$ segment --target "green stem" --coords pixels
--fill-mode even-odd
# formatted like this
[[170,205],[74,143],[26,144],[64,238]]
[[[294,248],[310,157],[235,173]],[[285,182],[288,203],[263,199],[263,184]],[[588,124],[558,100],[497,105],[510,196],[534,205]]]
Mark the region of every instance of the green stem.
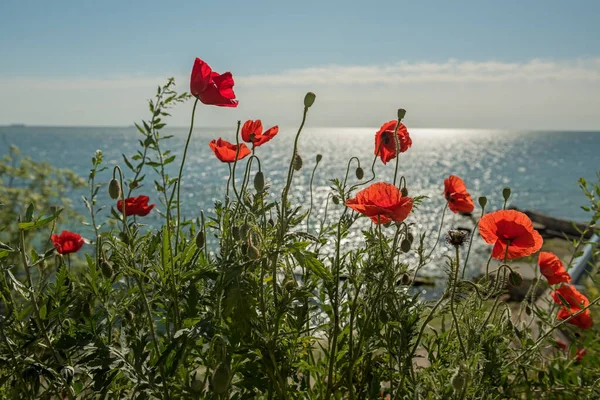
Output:
[[454,273],[451,291],[450,306],[451,313],[453,318],[457,333],[458,340],[465,360],[467,359],[467,355],[466,351],[461,335],[458,320],[456,316],[455,307],[455,295],[456,287],[458,283],[458,278],[460,266],[459,259],[459,246],[455,246],[456,254],[456,265],[454,269]]
[[310,223],[309,223],[312,210],[313,206],[313,186],[314,176],[319,163],[319,161],[317,161],[312,171],[309,185],[310,197],[310,207],[307,216],[307,233],[309,233],[310,229]]
[[447,201],[444,207],[440,224],[436,241],[433,248],[431,250],[425,259],[429,259],[435,250],[439,242],[439,240],[441,236],[441,231],[442,231],[445,214],[448,208],[448,204]]

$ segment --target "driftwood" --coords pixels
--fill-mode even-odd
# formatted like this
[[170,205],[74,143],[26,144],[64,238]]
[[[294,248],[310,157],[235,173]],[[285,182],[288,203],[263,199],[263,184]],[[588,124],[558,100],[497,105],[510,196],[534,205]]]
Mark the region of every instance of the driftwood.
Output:
[[[579,223],[557,218],[551,217],[536,211],[526,210],[521,210],[514,206],[511,206],[510,209],[518,210],[526,214],[531,219],[534,224],[534,226],[543,236],[552,237],[564,238],[565,235],[570,238],[579,238],[583,232],[587,229],[587,225],[583,223]],[[591,229],[585,233],[584,238],[588,239],[595,233]]]

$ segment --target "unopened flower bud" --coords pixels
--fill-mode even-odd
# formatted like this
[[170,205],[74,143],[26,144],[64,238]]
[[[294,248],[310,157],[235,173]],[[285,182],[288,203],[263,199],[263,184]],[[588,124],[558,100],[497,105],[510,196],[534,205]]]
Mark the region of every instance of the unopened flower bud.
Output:
[[508,278],[511,285],[515,287],[519,287],[522,283],[523,279],[520,273],[519,273],[515,271],[511,271]]
[[290,292],[296,288],[297,284],[295,280],[292,279],[285,281],[284,285],[283,285],[286,290]]
[[321,154],[317,154],[316,157],[316,163],[318,163],[322,160],[322,156]]
[[304,100],[304,104],[305,108],[310,108],[314,103],[315,102],[316,96],[313,92],[308,92],[305,96]]
[[235,240],[239,240],[240,238],[240,231],[239,227],[235,226],[233,227],[232,228],[232,235]]
[[101,265],[101,270],[104,277],[108,279],[112,278],[113,274],[113,268],[111,263],[107,260],[102,260]]
[[402,197],[407,197],[408,195],[408,189],[405,187],[404,186],[401,190]]
[[414,242],[414,237],[412,233],[408,231],[406,239],[412,244],[413,240]]
[[251,243],[248,244],[247,252],[247,256],[252,260],[256,260],[260,258],[260,252],[258,248],[256,247]]
[[478,200],[480,206],[484,209],[487,204],[487,197],[483,196],[480,196]]
[[297,152],[294,156],[293,161],[293,167],[295,171],[299,171],[302,167],[303,165],[303,161],[299,154]]
[[87,302],[82,305],[82,312],[83,314],[86,318],[90,318],[92,315],[93,309],[92,311],[92,306],[88,303]]
[[502,192],[504,200],[507,201],[510,197],[511,193],[511,189],[509,187],[505,187]]
[[224,363],[219,363],[214,372],[213,373],[211,381],[212,385],[212,389],[215,394],[222,394],[226,393],[229,387],[230,373],[229,367]]
[[362,180],[364,176],[364,170],[360,167],[359,166],[356,170],[356,175],[357,179]]
[[403,239],[405,240],[402,240],[400,247],[402,251],[402,252],[406,253],[411,250],[410,249],[412,244],[408,239]]
[[397,112],[398,120],[400,121],[404,118],[406,114],[406,110],[404,109],[398,109],[398,114]]
[[255,176],[254,179],[254,187],[257,192],[262,192],[264,188],[265,184],[264,175],[262,171],[258,171]]
[[404,274],[402,277],[401,281],[403,285],[408,285],[410,282],[410,278],[408,274]]
[[336,195],[335,194],[332,198],[333,203],[337,205],[340,203],[340,200],[338,196]]
[[273,227],[275,226],[275,222],[274,222],[273,218],[269,218],[268,223],[269,225]]
[[204,247],[205,241],[205,236],[203,231],[201,229],[197,234],[195,240],[197,248],[200,249]]
[[109,194],[112,199],[119,199],[121,195],[121,189],[119,181],[113,178],[109,183],[109,187],[108,188]]
[[204,389],[205,383],[204,379],[205,375],[204,374],[205,370],[202,366],[191,372],[191,379],[190,386],[193,392],[198,393],[202,393]]

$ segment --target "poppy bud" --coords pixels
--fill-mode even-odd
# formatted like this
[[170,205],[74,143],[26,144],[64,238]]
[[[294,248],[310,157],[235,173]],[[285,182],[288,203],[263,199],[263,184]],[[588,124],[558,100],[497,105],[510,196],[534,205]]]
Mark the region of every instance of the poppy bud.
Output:
[[528,304],[527,306],[526,304],[525,311],[527,315],[527,316],[531,316],[532,312],[531,308]]
[[70,366],[64,366],[60,371],[60,373],[63,378],[68,383],[66,384],[70,384],[71,383],[74,376],[74,368]]
[[258,248],[256,247],[251,243],[248,244],[247,253],[248,257],[252,260],[256,260],[260,258],[260,252]]
[[291,292],[297,285],[295,280],[291,279],[284,283],[284,287],[287,291]]
[[239,227],[235,226],[232,229],[232,235],[235,240],[239,240],[240,238],[240,231]]
[[229,385],[230,375],[230,371],[228,366],[224,363],[219,363],[219,364],[213,373],[211,381],[212,385],[213,392],[216,394],[223,394],[227,392]]
[[478,200],[480,206],[484,209],[487,204],[487,197],[483,196],[480,196]]
[[132,323],[134,319],[135,315],[131,310],[127,310],[127,312],[125,314],[125,318],[128,323]]
[[403,239],[405,240],[402,240],[400,247],[402,251],[402,252],[406,253],[411,250],[410,249],[412,244],[408,239]]
[[404,274],[402,277],[401,281],[403,285],[408,285],[410,282],[410,278],[408,274]]
[[359,166],[356,170],[356,175],[357,179],[362,180],[364,176],[364,172],[362,168],[360,167]]
[[408,231],[406,239],[412,244],[413,240],[414,242],[414,237],[412,233]]
[[265,186],[264,175],[262,171],[258,171],[255,176],[254,179],[254,187],[257,192],[262,192]]
[[112,266],[110,262],[106,260],[102,260],[101,265],[101,270],[103,275],[108,279],[112,278],[113,274],[113,270]]
[[397,112],[398,120],[400,121],[404,118],[406,114],[406,110],[404,109],[398,109],[398,114]]
[[245,223],[241,225],[240,230],[240,235],[242,239],[248,239],[248,237],[250,230],[250,225],[247,223]]
[[269,218],[268,223],[270,226],[274,227],[275,225],[275,223],[273,219],[271,218]]
[[242,254],[247,255],[248,249],[248,244],[246,243],[242,243],[241,248],[241,250]]
[[451,379],[451,384],[456,394],[457,393],[461,393],[464,388],[467,381],[467,377],[465,372],[460,367],[454,374]]
[[519,287],[522,283],[523,280],[522,275],[515,271],[511,271],[508,278],[511,285],[515,287]]
[[317,165],[322,159],[322,155],[321,154],[317,154],[316,157],[316,161]]
[[197,233],[195,240],[197,248],[203,248],[205,243],[205,238],[204,233],[202,230]]
[[295,171],[299,171],[302,167],[303,163],[303,161],[299,154],[297,152],[294,156],[293,161],[293,167]]
[[505,187],[503,190],[503,197],[505,201],[509,201],[508,200],[510,197],[511,193],[511,189],[509,187]]
[[339,204],[340,200],[338,196],[336,195],[335,194],[332,198],[333,203],[337,205]]
[[193,392],[198,393],[202,393],[204,386],[205,382],[204,381],[204,371],[205,370],[200,367],[191,372],[191,379],[190,386]]
[[407,197],[408,195],[408,191],[406,187],[404,187],[401,189],[402,197]]
[[121,195],[121,188],[118,180],[117,180],[113,178],[109,183],[109,187],[108,188],[109,194],[112,199],[119,199]]
[[314,103],[315,102],[316,96],[313,92],[308,92],[305,96],[304,100],[304,104],[305,108],[310,108]]
[[88,303],[87,302],[82,305],[82,312],[83,314],[86,318],[90,318],[92,315],[92,306]]

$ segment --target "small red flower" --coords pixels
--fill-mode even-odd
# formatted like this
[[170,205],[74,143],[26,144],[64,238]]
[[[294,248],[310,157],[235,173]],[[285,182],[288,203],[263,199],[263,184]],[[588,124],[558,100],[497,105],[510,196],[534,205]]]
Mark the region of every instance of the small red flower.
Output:
[[398,143],[400,148],[396,150],[396,141],[393,134],[398,122],[399,121],[393,120],[382,125],[375,137],[375,155],[380,157],[383,163],[385,164],[396,157],[400,153],[407,151],[411,147],[412,143],[409,133],[405,125],[401,123],[397,130]]
[[[572,285],[563,284],[552,293],[553,300],[563,307],[558,311],[557,318],[560,320],[565,320],[589,305],[589,300]],[[593,320],[589,309],[587,309],[568,321],[569,323],[584,329],[589,329],[593,324]],[[565,307],[559,296],[563,298],[569,306],[569,308]]]
[[584,348],[580,348],[582,349],[578,349],[575,355],[575,360],[576,362],[580,362],[584,357],[586,354],[586,349]]
[[[142,196],[126,198],[125,201],[125,215],[128,216],[134,215],[139,216],[145,216],[149,214],[156,204],[148,205],[149,200],[148,196],[140,195]],[[117,203],[117,208],[119,212],[123,213],[123,201],[119,200]]]
[[241,143],[239,146],[239,153],[238,150],[238,146],[220,138],[213,140],[208,144],[218,159],[223,162],[230,163],[236,161],[236,153],[238,153],[237,159],[240,160],[248,156],[251,152],[249,148],[245,144]]
[[81,235],[65,230],[63,230],[60,235],[54,233],[51,237],[51,239],[57,252],[60,254],[64,255],[72,253],[76,253],[84,244],[84,240]]
[[356,198],[346,200],[346,206],[366,216],[370,217],[373,222],[384,224],[391,222],[401,222],[407,218],[412,209],[413,203],[413,199],[409,197],[403,197],[401,192],[396,186],[386,183],[375,183],[357,193]]
[[261,120],[251,121],[253,120],[249,120],[244,123],[241,133],[243,140],[249,143],[253,143],[253,146],[257,147],[267,142],[277,135],[279,128],[276,126],[270,128],[263,133],[263,128]]
[[540,234],[534,229],[531,221],[527,215],[521,212],[514,210],[501,210],[484,215],[479,222],[479,230],[482,237],[487,244],[494,244],[492,252],[492,257],[499,260],[507,259],[514,259],[524,257],[533,254],[539,250],[543,244],[543,240]]
[[562,349],[564,351],[566,351],[568,348],[567,344],[560,340],[556,340],[556,347]]
[[571,278],[569,274],[566,270],[564,265],[560,259],[557,256],[550,252],[540,252],[538,259],[538,265],[539,265],[541,274],[545,276],[547,280],[550,285],[558,284],[562,282],[569,283],[571,282]]
[[190,83],[190,91],[193,96],[198,98],[203,104],[230,107],[237,107],[238,102],[235,98],[235,94],[233,90],[234,82],[231,72],[220,74],[213,72],[209,65],[199,58],[196,58],[192,71]]
[[467,190],[463,180],[457,176],[451,175],[446,179],[444,181],[444,195],[448,203],[448,207],[455,213],[461,212],[464,213],[471,213],[474,209],[474,203],[470,195]]

